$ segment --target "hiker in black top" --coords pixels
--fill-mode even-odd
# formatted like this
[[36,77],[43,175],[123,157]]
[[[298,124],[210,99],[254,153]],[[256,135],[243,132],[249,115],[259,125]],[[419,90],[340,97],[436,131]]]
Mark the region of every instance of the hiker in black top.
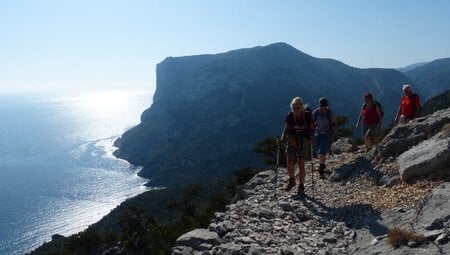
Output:
[[320,178],[323,179],[325,178],[324,173],[325,173],[326,165],[325,167],[326,155],[330,148],[332,140],[332,136],[334,129],[335,125],[335,121],[333,113],[328,107],[328,102],[326,98],[319,98],[319,108],[315,109],[313,113],[313,118],[315,129],[315,148],[319,156],[319,170]]
[[295,97],[291,103],[291,107],[292,111],[288,113],[285,120],[285,124],[281,138],[281,142],[286,144],[287,166],[289,176],[289,180],[285,191],[290,191],[295,185],[295,174],[294,169],[296,161],[299,169],[299,179],[298,194],[304,194],[305,168],[305,160],[309,160],[310,158],[311,137],[313,129],[313,123],[311,114],[309,111],[305,111],[303,102],[300,97]]

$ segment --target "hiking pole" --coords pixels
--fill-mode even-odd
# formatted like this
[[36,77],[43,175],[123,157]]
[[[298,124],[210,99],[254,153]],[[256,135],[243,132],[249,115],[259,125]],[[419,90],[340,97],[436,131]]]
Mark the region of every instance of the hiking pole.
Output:
[[277,186],[278,176],[279,164],[280,150],[280,146],[281,145],[277,144],[277,149],[276,164],[276,168],[275,185],[275,198],[278,202],[277,195]]
[[315,200],[314,191],[315,193],[314,184],[314,174],[313,159],[314,159],[313,156],[313,147],[311,144],[311,174],[312,190],[312,194],[313,200]]

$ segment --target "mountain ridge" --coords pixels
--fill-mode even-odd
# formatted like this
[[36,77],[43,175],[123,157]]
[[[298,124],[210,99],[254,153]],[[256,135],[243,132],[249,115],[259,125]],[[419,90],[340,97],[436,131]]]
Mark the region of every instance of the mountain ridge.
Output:
[[370,91],[378,101],[381,97],[386,120],[393,119],[401,93],[401,85],[405,83],[414,84],[408,77],[394,69],[375,68],[367,69],[354,68],[336,60],[315,58],[285,43],[275,43],[267,46],[236,50],[225,53],[195,56],[168,58],[157,65],[157,86],[152,106],[142,114],[140,124],[125,133],[116,143],[119,148],[115,155],[137,165],[145,166],[140,174],[151,179],[154,183],[166,185],[180,181],[185,182],[192,178],[208,178],[229,175],[231,171],[248,166],[260,167],[261,163],[252,153],[253,146],[258,141],[269,136],[279,135],[283,126],[283,118],[289,110],[289,103],[293,97],[300,96],[314,108],[318,99],[323,96],[328,97],[332,109],[338,115],[347,115],[353,124],[361,107],[363,93]]

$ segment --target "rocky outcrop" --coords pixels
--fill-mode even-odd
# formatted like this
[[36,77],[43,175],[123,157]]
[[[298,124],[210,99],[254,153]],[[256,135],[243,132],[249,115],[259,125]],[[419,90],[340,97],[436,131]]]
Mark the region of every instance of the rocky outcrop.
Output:
[[438,111],[425,117],[421,117],[414,120],[405,125],[399,125],[395,126],[383,140],[373,149],[368,153],[375,163],[379,163],[384,162],[391,157],[396,157],[423,141],[428,139],[439,133],[444,125],[450,122],[450,108]]
[[417,232],[425,234],[427,231],[440,230],[446,233],[450,233],[450,183],[446,183],[434,189],[432,193],[425,199],[419,207],[418,211],[418,215],[414,223],[414,227]]
[[328,180],[332,182],[340,182],[344,181],[345,182],[349,180],[358,176],[365,175],[370,177],[376,181],[380,179],[382,175],[376,170],[370,161],[365,157],[362,156],[347,164],[344,164],[338,168],[334,170],[330,176],[329,176]]
[[339,139],[331,145],[331,152],[337,154],[343,153],[346,152],[354,152],[357,148],[355,145],[355,144],[352,139],[353,138],[348,137],[344,137]]
[[411,182],[419,179],[432,178],[446,178],[450,177],[450,136],[445,135],[442,131],[431,138],[422,142],[400,155],[398,159],[400,175],[402,181]]
[[216,245],[220,243],[218,234],[216,232],[210,231],[206,229],[196,229],[194,230],[189,232],[183,235],[177,239],[176,244],[178,246],[184,246],[189,247],[193,249],[202,249],[205,247]]

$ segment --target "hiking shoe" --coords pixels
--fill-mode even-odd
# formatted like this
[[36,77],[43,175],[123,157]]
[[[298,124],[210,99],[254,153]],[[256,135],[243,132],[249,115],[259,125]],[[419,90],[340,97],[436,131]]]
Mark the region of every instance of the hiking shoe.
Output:
[[296,183],[295,182],[295,178],[289,178],[287,188],[286,186],[285,191],[289,191],[294,187]]
[[299,183],[298,190],[298,194],[304,194],[304,184],[303,183]]
[[325,179],[324,172],[324,170],[322,169],[319,170],[320,179]]

